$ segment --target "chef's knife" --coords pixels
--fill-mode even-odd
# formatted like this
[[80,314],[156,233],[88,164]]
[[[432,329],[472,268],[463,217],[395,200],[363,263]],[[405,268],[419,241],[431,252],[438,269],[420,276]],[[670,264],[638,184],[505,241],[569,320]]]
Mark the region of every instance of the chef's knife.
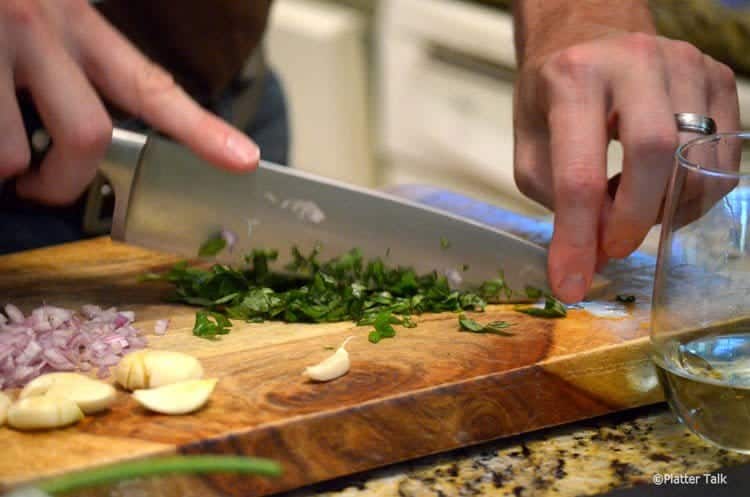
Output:
[[438,271],[447,273],[456,286],[472,286],[496,277],[501,269],[510,286],[521,290],[526,284],[546,288],[546,251],[539,246],[504,232],[455,215],[381,192],[353,186],[290,168],[262,162],[256,172],[245,174],[230,173],[213,167],[194,155],[186,148],[164,138],[116,129],[106,158],[99,168],[115,190],[115,206],[111,235],[113,239],[194,258],[205,241],[224,232],[237,239],[230,250],[225,250],[216,257],[220,262],[244,264],[244,255],[253,249],[279,249],[279,268],[291,260],[291,249],[294,245],[305,255],[318,246],[321,260],[340,255],[356,246],[366,258],[381,257],[389,264],[409,266],[420,272]]

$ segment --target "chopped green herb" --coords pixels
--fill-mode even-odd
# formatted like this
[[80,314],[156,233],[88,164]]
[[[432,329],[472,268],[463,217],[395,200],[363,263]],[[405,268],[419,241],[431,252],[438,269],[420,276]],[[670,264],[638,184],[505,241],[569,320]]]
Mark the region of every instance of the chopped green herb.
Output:
[[510,299],[514,292],[507,284],[504,278],[504,274],[501,270],[498,277],[494,279],[486,281],[481,285],[478,292],[482,299],[488,302],[494,303],[499,302],[505,299]]
[[228,334],[231,323],[227,317],[220,313],[202,310],[196,313],[196,319],[193,331],[194,335],[205,338],[214,338],[218,335]]
[[550,318],[555,318],[564,317],[568,314],[565,305],[551,295],[545,293],[545,304],[544,308],[532,307],[516,307],[515,310],[522,313],[537,317]]
[[465,314],[461,313],[458,318],[460,330],[475,333],[487,333],[496,334],[504,336],[512,336],[513,334],[506,331],[504,329],[513,325],[505,321],[496,321],[486,324],[482,324],[472,319],[468,318]]
[[199,249],[198,255],[201,257],[211,257],[216,255],[222,251],[226,247],[227,243],[226,239],[220,234],[210,238],[203,243]]
[[446,277],[435,272],[419,275],[413,269],[387,267],[380,258],[365,262],[360,250],[354,249],[339,257],[323,262],[318,260],[320,250],[318,246],[308,255],[304,255],[296,248],[292,250],[292,261],[286,268],[289,273],[283,274],[271,270],[271,265],[277,258],[278,252],[257,250],[246,256],[246,268],[233,268],[216,263],[208,269],[189,267],[186,262],[178,263],[160,276],[150,275],[146,278],[166,280],[176,286],[173,300],[206,308],[196,319],[194,334],[209,338],[226,333],[231,325],[229,320],[219,322],[217,316],[256,322],[272,319],[290,322],[308,322],[315,323],[354,320],[360,325],[374,325],[381,338],[394,334],[382,321],[376,322],[381,313],[391,316],[388,325],[398,324],[408,328],[416,326],[409,316],[426,312],[481,310],[487,305],[478,293],[455,291],[451,289]]
[[632,295],[618,294],[615,299],[618,302],[629,304],[629,303],[633,303],[637,300],[636,299],[635,295]]
[[441,237],[440,242],[441,248],[444,249],[450,248],[451,245],[449,240],[447,238],[443,237]]

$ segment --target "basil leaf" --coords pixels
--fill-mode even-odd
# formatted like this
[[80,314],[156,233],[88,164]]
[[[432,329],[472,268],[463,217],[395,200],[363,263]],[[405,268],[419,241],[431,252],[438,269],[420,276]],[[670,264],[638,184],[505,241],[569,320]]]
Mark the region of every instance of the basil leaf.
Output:
[[475,333],[487,333],[496,334],[504,336],[512,336],[513,334],[503,330],[513,325],[505,321],[497,321],[491,322],[485,325],[467,317],[465,314],[461,313],[458,318],[460,330]]
[[567,314],[567,310],[564,304],[549,294],[545,294],[545,304],[544,308],[532,307],[516,307],[515,310],[522,313],[537,317],[550,318],[556,318],[565,317]]

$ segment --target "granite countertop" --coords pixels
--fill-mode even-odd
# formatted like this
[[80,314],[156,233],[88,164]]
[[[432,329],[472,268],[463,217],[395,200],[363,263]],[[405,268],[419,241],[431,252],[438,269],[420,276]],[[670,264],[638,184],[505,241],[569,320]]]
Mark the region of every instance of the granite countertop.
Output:
[[431,496],[442,497],[479,495],[525,497],[566,497],[596,495],[615,489],[650,482],[654,474],[699,474],[750,461],[750,456],[727,452],[710,445],[691,433],[676,420],[664,403],[587,421],[518,436],[398,465],[288,493],[283,497],[356,497],[395,496],[414,497]]

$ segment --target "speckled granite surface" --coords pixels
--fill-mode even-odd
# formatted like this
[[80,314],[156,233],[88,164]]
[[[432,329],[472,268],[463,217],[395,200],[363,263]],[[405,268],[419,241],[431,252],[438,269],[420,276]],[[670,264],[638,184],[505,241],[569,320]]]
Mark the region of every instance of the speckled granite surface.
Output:
[[439,497],[464,496],[563,497],[596,495],[618,488],[649,482],[655,473],[684,473],[699,474],[750,461],[750,456],[730,453],[707,444],[680,425],[663,404],[626,412],[598,419],[511,438],[391,467],[285,494],[284,497],[368,497],[372,496]]

